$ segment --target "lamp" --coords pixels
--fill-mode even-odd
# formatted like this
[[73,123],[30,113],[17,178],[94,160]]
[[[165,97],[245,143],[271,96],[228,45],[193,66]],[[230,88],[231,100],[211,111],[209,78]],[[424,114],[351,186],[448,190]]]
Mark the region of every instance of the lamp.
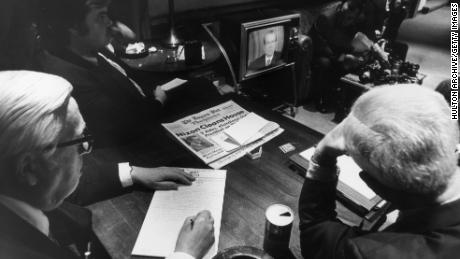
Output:
[[170,32],[168,37],[166,41],[166,45],[171,48],[175,48],[181,43],[175,32],[175,11],[174,0],[168,0],[169,6],[169,20]]

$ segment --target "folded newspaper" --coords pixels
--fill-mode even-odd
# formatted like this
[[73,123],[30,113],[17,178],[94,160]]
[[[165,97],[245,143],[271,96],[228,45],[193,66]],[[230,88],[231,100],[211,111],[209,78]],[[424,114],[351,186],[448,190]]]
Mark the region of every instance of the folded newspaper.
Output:
[[240,158],[250,151],[258,147],[282,133],[284,130],[275,122],[268,121],[254,113],[250,113],[231,100],[224,103],[178,120],[172,123],[168,123],[162,124],[173,136],[194,154],[214,169],[218,169]]

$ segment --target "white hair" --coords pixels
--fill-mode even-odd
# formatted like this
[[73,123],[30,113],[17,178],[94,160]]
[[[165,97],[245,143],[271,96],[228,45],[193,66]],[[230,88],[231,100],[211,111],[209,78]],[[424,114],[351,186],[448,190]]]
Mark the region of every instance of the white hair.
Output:
[[0,73],[0,166],[7,164],[17,166],[17,157],[25,152],[32,152],[38,150],[43,150],[56,142],[62,130],[67,112],[67,107],[72,87],[70,83],[62,78],[52,75],[43,73],[28,71],[5,71]]
[[355,103],[345,125],[345,141],[347,150],[351,153],[358,154],[376,168],[382,182],[392,188],[406,191],[411,193],[436,197],[444,191],[451,177],[455,173],[457,160],[454,152],[459,138],[459,130],[456,121],[450,120],[450,110],[444,98],[438,93],[430,89],[417,85],[396,85],[378,87],[369,91],[361,96]]

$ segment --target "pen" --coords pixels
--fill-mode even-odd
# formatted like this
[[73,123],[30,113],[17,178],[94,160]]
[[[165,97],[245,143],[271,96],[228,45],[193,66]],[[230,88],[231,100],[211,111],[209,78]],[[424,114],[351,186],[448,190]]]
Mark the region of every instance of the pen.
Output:
[[84,258],[86,259],[90,259],[91,257],[91,242],[88,242],[87,246],[87,250],[84,254]]

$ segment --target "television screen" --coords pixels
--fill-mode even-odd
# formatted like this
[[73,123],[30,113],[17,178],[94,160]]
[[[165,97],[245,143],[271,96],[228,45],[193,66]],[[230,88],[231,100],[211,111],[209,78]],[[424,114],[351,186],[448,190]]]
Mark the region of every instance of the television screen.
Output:
[[248,33],[247,58],[247,72],[246,76],[256,73],[267,68],[275,67],[286,63],[283,59],[283,52],[285,44],[285,35],[284,26],[281,25],[277,26],[267,27],[253,30]]
[[228,51],[231,62],[230,66],[239,73],[235,77],[239,82],[254,79],[260,76],[274,72],[281,69],[294,61],[300,21],[300,15],[297,13],[293,13],[275,9],[267,9],[233,14],[222,18],[222,25],[221,29],[222,37],[225,47]]

